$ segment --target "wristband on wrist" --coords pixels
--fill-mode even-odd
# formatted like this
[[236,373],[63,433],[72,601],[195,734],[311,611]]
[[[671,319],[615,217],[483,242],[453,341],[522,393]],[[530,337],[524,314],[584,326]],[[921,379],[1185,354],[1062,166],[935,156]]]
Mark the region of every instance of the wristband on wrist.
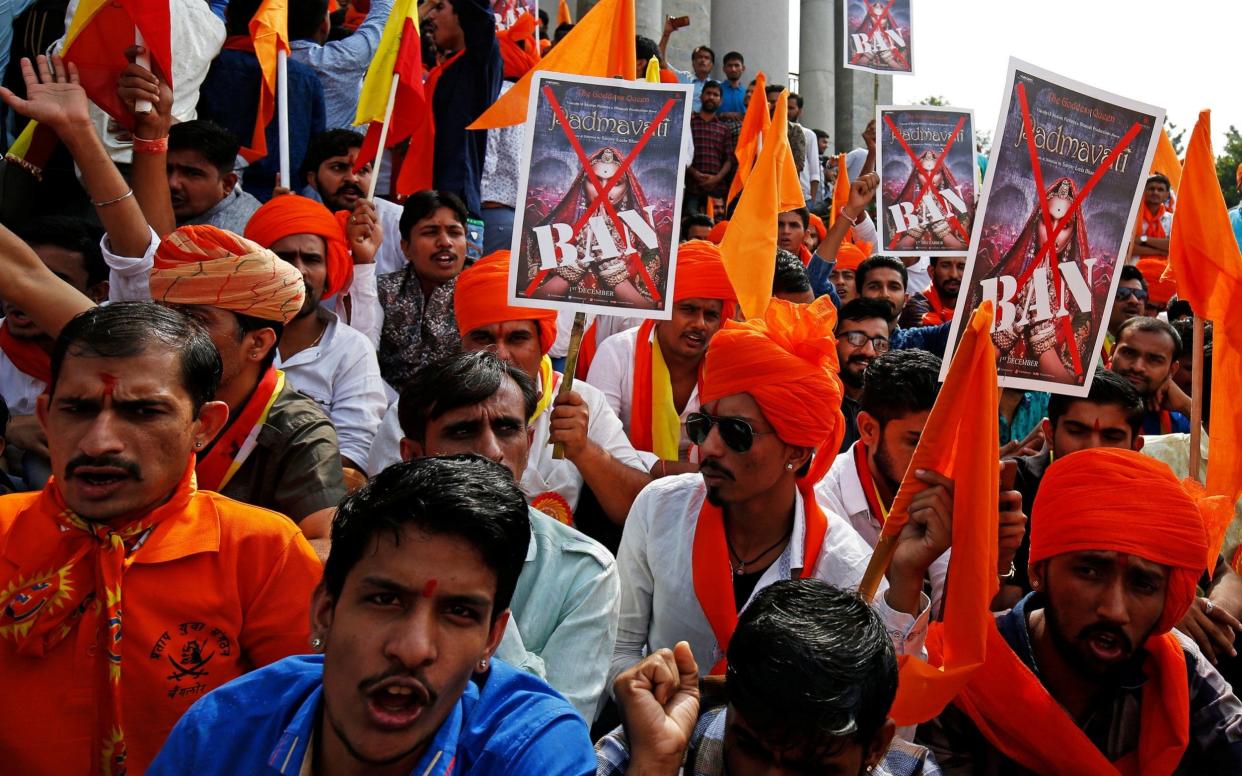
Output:
[[149,140],[140,138],[136,136],[133,137],[133,151],[136,153],[149,154],[159,154],[166,153],[168,149],[168,135],[163,137]]
[[853,226],[857,226],[862,216],[861,212],[858,217],[854,218],[849,217],[846,213],[846,206],[844,204],[839,211],[840,216],[847,221]]

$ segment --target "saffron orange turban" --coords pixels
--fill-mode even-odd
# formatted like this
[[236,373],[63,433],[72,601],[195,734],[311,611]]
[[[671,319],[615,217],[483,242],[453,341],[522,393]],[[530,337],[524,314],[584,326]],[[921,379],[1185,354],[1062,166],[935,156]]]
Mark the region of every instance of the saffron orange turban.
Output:
[[809,215],[809,222],[810,226],[816,233],[820,242],[827,238],[827,229],[822,219],[817,215],[813,213]]
[[712,340],[706,356],[701,400],[704,405],[726,396],[745,393],[753,397],[784,443],[815,449],[814,461],[802,483],[814,484],[828,471],[844,435],[844,420],[841,408],[843,389],[840,381],[835,339],[836,310],[829,297],[821,297],[809,305],[797,305],[774,297],[761,318],[753,318],[743,323],[728,320]]
[[509,306],[507,292],[511,251],[503,250],[491,253],[460,274],[454,290],[454,309],[460,334],[464,339],[470,331],[502,322],[528,320],[535,322],[538,328],[541,352],[546,355],[557,337],[556,310]]
[[353,277],[353,261],[345,238],[343,222],[349,215],[344,211],[337,217],[320,203],[302,196],[288,195],[275,197],[259,208],[251,217],[245,228],[245,237],[268,249],[280,240],[293,235],[308,234],[321,237],[325,242],[327,250],[326,261],[327,279],[323,296],[329,298],[348,288]]
[[707,241],[718,245],[722,241],[729,222],[728,220],[722,220],[715,223],[707,236]]
[[536,41],[536,31],[538,24],[534,17],[528,12],[523,14],[507,29],[497,31],[496,35],[503,64],[503,78],[517,81],[536,65],[541,57]]
[[862,262],[868,258],[870,245],[864,242],[861,246],[851,242],[843,242],[838,248],[834,270],[856,271]]
[[[1031,510],[1030,564],[1061,554],[1091,550],[1130,554],[1171,568],[1162,618],[1158,621],[1153,637],[1163,635],[1178,623],[1193,601],[1197,581],[1205,569],[1207,542],[1203,519],[1197,505],[1165,463],[1132,451],[1096,448],[1057,459],[1046,471]],[[1109,498],[1099,497],[1104,490]]]
[[718,299],[724,301],[724,318],[731,318],[737,297],[722,260],[722,255],[719,246],[707,240],[691,240],[681,244],[678,248],[675,282],[673,296],[674,302],[693,298]]
[[301,309],[305,296],[305,284],[298,270],[255,242],[210,225],[191,225],[177,228],[161,242],[155,253],[149,284],[153,300],[167,303],[211,306],[262,319],[287,323]]
[[1142,258],[1136,264],[1146,282],[1149,298],[1153,303],[1165,306],[1177,291],[1176,283],[1171,276],[1167,279],[1163,278],[1168,265],[1166,261],[1158,258]]

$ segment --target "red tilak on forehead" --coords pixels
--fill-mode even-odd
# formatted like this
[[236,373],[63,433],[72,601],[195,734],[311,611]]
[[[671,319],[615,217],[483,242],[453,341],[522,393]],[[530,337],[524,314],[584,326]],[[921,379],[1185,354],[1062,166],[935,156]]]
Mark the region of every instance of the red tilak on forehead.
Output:
[[108,373],[100,373],[100,379],[104,387],[104,397],[111,397],[115,389],[117,381],[116,377]]
[[1094,421],[1093,426],[1093,430],[1098,433],[1100,430],[1100,422],[1098,416]]
[[425,598],[431,598],[438,584],[438,580],[433,578],[426,582],[422,591],[422,596]]

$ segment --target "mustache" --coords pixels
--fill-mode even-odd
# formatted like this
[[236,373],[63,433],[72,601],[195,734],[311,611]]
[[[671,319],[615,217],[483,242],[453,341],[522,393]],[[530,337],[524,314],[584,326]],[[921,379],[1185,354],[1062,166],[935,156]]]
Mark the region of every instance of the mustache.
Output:
[[1132,653],[1134,650],[1134,646],[1130,640],[1120,628],[1106,623],[1098,623],[1085,627],[1079,634],[1078,639],[1081,641],[1086,641],[1096,634],[1108,635],[1113,637],[1123,646],[1126,653]]
[[735,479],[734,475],[724,467],[714,461],[709,459],[700,463],[700,472],[703,473],[711,472],[717,475],[730,479]]
[[392,667],[380,675],[365,679],[359,683],[359,690],[365,695],[369,695],[376,686],[392,678],[405,678],[414,680],[413,692],[415,701],[418,705],[426,707],[434,704],[438,698],[438,693],[427,680],[420,671],[409,671],[399,667]]
[[142,480],[141,470],[138,463],[115,455],[93,456],[80,455],[70,460],[65,466],[65,479],[73,478],[80,467],[113,468],[121,469],[130,477],[136,480]]
[[365,194],[357,184],[347,182],[340,186],[335,193],[335,196],[340,196],[346,193],[353,193],[359,196],[363,196]]

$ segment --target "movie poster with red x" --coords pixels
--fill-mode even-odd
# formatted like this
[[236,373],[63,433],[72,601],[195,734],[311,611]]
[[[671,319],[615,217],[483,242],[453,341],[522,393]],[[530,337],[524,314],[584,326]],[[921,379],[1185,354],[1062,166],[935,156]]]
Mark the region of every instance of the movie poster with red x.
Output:
[[912,19],[913,0],[846,0],[842,5],[844,40],[842,47],[845,67],[880,74],[913,74]]
[[1074,81],[1011,58],[1006,79],[1006,93],[994,138],[949,341],[956,342],[963,322],[982,300],[991,300],[996,308],[992,336],[997,349],[1000,386],[1086,397],[1101,356],[1114,297],[1143,190],[1165,116],[1164,110]]
[[692,86],[609,79],[536,72],[525,131],[510,266],[510,303],[516,306],[566,309],[581,312],[659,319],[671,318],[684,169],[689,162],[687,142],[692,101]]
[[968,250],[978,195],[978,166],[975,158],[973,116],[972,111],[955,108],[926,106],[878,106],[876,119],[877,135],[877,168],[881,174],[881,184],[877,194],[877,211],[880,216],[879,240],[883,253],[899,256],[964,256]]

